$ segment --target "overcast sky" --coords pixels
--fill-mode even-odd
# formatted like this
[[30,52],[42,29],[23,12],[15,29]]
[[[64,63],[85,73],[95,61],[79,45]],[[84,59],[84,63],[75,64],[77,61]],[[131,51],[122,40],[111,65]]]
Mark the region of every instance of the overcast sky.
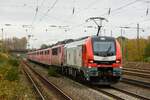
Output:
[[[144,28],[144,32],[140,29],[140,36],[145,38],[150,35],[150,0],[0,0],[0,28],[4,28],[5,38],[16,37],[22,37],[27,35],[32,34],[33,36],[30,41],[31,47],[38,47],[42,44],[51,44],[56,42],[62,40],[70,38],[76,38],[96,34],[97,29],[93,28],[87,28],[87,26],[91,26],[95,27],[96,25],[92,21],[86,22],[84,21],[90,17],[96,16],[108,18],[109,22],[103,22],[102,35],[110,36],[112,31],[114,37],[120,36],[120,27],[128,26],[132,27],[136,27],[137,23],[140,23],[140,28]],[[129,38],[136,38],[137,29],[125,29],[123,35]],[[12,24],[9,26],[4,24]],[[63,25],[65,27],[58,27]],[[110,15],[108,13],[110,9]],[[51,27],[56,25],[57,27]]]

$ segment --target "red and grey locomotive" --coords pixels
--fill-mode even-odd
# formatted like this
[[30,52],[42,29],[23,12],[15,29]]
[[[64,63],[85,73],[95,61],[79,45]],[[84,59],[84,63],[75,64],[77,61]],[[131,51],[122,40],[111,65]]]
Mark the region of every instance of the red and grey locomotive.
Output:
[[46,49],[33,51],[28,53],[28,59],[34,61],[39,62],[44,64],[53,65],[57,66],[62,72],[62,73],[76,77],[79,77],[84,80],[99,84],[106,84],[110,85],[111,84],[116,83],[121,79],[122,67],[122,58],[120,46],[118,42],[115,38],[111,37],[101,36],[89,36],[79,39],[77,39],[69,43],[54,46]]

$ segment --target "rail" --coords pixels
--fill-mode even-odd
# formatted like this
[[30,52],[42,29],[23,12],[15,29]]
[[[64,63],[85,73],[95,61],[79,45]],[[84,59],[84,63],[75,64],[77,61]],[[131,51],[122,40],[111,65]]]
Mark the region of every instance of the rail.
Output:
[[39,73],[32,68],[31,67],[27,62],[22,62],[36,75],[34,76],[38,76],[38,78],[46,87],[47,85],[47,87],[50,91],[54,90],[52,91],[55,92],[57,97],[60,98],[62,99],[60,100],[72,100],[70,96],[69,96],[60,89],[55,85],[49,81],[47,80],[49,79],[47,79],[41,75],[39,74],[41,73]]

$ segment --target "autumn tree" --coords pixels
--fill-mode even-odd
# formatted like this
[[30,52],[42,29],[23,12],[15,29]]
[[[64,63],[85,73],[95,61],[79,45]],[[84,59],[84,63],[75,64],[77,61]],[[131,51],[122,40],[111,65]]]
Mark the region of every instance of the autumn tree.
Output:
[[137,39],[128,39],[124,37],[118,37],[120,38],[116,38],[119,40],[121,47],[122,50],[123,60],[128,61],[143,61],[144,59],[145,49],[147,44],[147,40],[143,38],[140,38],[137,42]]
[[26,37],[20,38],[21,39],[14,37],[13,38],[9,38],[5,39],[3,43],[5,43],[3,45],[5,46],[3,47],[7,49],[8,50],[20,49],[18,50],[22,49],[22,50],[26,49],[27,44],[27,40]]
[[150,61],[150,36],[148,39],[148,43],[147,44],[144,52],[144,56],[146,61]]
[[2,51],[2,41],[0,39],[0,51]]

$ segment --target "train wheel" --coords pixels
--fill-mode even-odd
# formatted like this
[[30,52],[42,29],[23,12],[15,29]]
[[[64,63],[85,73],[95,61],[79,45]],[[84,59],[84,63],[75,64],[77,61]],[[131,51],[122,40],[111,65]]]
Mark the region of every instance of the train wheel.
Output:
[[75,80],[77,76],[77,70],[76,69],[72,69],[73,72],[72,75]]
[[68,76],[69,75],[69,71],[67,67],[65,69],[65,75]]
[[84,72],[81,71],[80,74],[80,80],[81,82],[85,82],[86,80],[85,75],[84,77]]
[[65,75],[64,74],[64,68],[65,67],[61,66],[61,74]]

